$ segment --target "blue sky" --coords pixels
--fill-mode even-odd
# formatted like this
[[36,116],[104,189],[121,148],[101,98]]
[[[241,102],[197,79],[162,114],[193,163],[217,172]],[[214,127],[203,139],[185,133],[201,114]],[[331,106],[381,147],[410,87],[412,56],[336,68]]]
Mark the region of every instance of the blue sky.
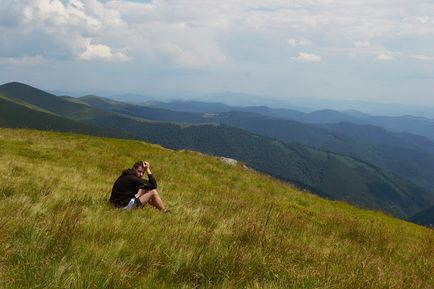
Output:
[[130,92],[143,94],[214,93],[229,91],[274,97],[281,100],[312,97],[339,100],[359,100],[434,106],[434,2],[430,0],[318,0],[294,1],[272,0],[267,1],[249,0],[218,1],[198,0],[112,1],[80,0],[63,1],[53,0],[2,0],[0,4],[0,78],[2,82],[21,81],[49,90]]

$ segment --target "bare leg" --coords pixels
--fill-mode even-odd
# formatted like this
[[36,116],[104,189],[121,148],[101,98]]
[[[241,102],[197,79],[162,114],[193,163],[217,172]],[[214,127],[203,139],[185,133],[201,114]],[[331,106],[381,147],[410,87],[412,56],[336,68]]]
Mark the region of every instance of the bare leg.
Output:
[[[138,197],[142,204],[144,205],[149,202],[149,204],[161,211],[165,211],[165,207],[157,191],[158,190],[153,190],[149,191],[145,191],[145,193],[143,193]],[[138,194],[141,193],[142,190],[140,190]]]
[[165,206],[162,200],[159,195],[158,191],[156,190],[154,190],[154,195],[152,199],[151,204],[152,205],[161,211],[165,211]]

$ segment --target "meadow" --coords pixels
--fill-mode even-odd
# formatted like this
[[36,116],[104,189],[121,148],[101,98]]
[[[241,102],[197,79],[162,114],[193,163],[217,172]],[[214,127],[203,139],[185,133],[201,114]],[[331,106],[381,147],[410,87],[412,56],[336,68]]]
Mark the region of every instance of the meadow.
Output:
[[[431,288],[434,283],[434,231],[381,213],[359,209],[340,202],[326,200],[254,171],[228,165],[217,158],[186,150],[174,151],[143,142],[23,129],[0,129],[0,288]],[[113,183],[122,170],[143,159],[149,161],[158,183],[158,189],[171,214],[163,214],[148,206],[131,212],[113,208],[107,201]]]

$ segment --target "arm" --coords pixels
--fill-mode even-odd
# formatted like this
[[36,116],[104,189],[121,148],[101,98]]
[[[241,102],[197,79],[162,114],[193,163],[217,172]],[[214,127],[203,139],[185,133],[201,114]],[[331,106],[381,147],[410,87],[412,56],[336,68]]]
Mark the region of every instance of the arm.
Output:
[[157,187],[157,183],[154,177],[153,178],[152,172],[150,175],[148,172],[148,177],[147,186],[145,186],[145,189],[150,190],[156,189]]
[[157,183],[154,177],[153,176],[151,171],[149,162],[144,161],[143,164],[145,169],[148,176],[148,181],[144,181],[143,187],[142,188],[146,190],[152,190],[157,188]]
[[134,181],[134,187],[138,189],[151,190],[156,189],[157,187],[157,183],[155,179],[151,173],[149,176],[148,174],[148,180],[135,176],[131,175],[130,178],[133,183]]

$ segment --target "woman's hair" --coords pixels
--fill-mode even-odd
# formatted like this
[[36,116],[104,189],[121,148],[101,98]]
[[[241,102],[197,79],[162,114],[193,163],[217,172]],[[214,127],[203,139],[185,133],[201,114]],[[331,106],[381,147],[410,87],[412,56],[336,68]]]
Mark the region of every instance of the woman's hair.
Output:
[[141,167],[142,168],[144,168],[144,164],[143,161],[138,161],[133,165],[133,169],[136,170]]

